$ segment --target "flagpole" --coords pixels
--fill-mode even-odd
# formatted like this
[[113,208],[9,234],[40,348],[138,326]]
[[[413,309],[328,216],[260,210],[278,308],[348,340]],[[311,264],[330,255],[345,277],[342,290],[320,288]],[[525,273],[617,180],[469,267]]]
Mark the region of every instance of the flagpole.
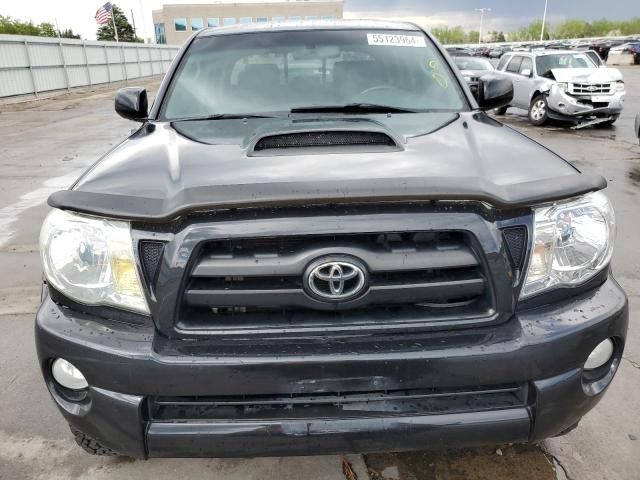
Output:
[[114,29],[115,41],[118,42],[119,42],[116,24],[115,19],[115,15],[114,6],[112,3],[111,8],[111,13],[112,21]]

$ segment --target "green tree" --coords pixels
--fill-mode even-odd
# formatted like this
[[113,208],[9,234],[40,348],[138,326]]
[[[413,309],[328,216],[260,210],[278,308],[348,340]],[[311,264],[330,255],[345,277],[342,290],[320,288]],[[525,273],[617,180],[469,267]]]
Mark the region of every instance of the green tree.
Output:
[[60,36],[63,38],[76,39],[81,39],[81,37],[79,34],[75,34],[72,29],[66,29],[60,32]]
[[446,27],[441,27],[433,28],[431,32],[441,43],[446,44],[456,44],[465,42],[465,34],[464,29],[460,26],[450,27],[444,26]]
[[465,36],[465,43],[478,43],[479,41],[479,31],[478,31],[473,30],[468,32]]
[[587,21],[576,19],[570,19],[558,24],[553,30],[554,37],[562,39],[571,38],[583,38],[591,35],[591,26]]
[[599,19],[601,20],[596,20],[591,23],[591,27],[592,35],[597,36],[605,36],[615,34],[620,30],[620,22],[603,19]]
[[39,24],[37,28],[39,29],[39,36],[48,37],[57,37],[58,33],[54,27],[53,24],[46,22],[42,22],[44,23]]
[[[142,40],[137,37],[131,25],[121,9],[114,4],[112,4],[112,14],[114,15],[118,36],[118,40],[122,42],[142,42]],[[108,23],[100,26],[97,31],[97,40],[108,41],[116,41],[113,25],[113,20],[110,20]]]
[[622,35],[632,35],[640,33],[640,17],[635,17],[630,20],[624,22],[620,22],[619,28]]
[[39,36],[40,34],[40,30],[38,26],[34,25],[31,21],[27,22],[20,21],[7,16],[0,15],[0,34],[30,35]]

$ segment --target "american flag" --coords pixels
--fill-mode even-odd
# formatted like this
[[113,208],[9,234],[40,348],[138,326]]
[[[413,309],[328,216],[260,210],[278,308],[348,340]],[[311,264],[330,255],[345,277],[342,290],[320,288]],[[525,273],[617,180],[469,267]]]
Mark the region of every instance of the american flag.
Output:
[[102,25],[107,23],[111,20],[112,10],[112,5],[109,1],[97,10],[95,15],[95,19],[98,24]]

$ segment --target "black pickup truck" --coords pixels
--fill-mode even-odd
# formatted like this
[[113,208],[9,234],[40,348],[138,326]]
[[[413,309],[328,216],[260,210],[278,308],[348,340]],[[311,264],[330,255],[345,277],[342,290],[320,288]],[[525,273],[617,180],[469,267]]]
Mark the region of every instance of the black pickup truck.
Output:
[[45,279],[42,304],[36,319],[37,352],[46,385],[80,445],[92,453],[146,457],[301,455],[340,452],[374,452],[536,441],[568,431],[602,398],[620,363],[627,330],[627,298],[609,271],[616,225],[603,177],[584,174],[546,148],[488,116],[484,111],[508,104],[514,92],[510,80],[487,75],[481,79],[475,99],[443,48],[416,25],[369,21],[237,26],[200,30],[188,40],[172,64],[149,110],[145,90],[127,87],[116,94],[116,112],[142,125],[82,175],[70,189],[52,194],[40,239]]

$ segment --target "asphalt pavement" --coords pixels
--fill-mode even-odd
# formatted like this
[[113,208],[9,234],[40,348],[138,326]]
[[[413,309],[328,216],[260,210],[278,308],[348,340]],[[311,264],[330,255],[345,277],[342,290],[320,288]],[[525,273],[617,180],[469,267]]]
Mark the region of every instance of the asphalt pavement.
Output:
[[[0,337],[0,479],[178,479],[343,479],[342,461],[349,460],[360,479],[389,480],[513,479],[636,480],[640,477],[640,360],[640,327],[634,322],[640,309],[640,258],[637,254],[640,231],[640,147],[633,131],[634,116],[640,111],[640,67],[623,69],[628,92],[624,113],[613,128],[574,131],[558,127],[535,128],[529,125],[524,112],[513,110],[500,119],[555,151],[583,171],[599,173],[609,180],[608,192],[616,210],[619,237],[612,266],[618,280],[629,294],[631,322],[624,360],[618,374],[603,401],[570,434],[533,446],[508,446],[441,452],[424,451],[400,454],[218,460],[137,460],[88,456],[78,448],[48,394],[38,370],[33,339],[33,317],[38,306],[41,274],[37,242],[40,225],[48,209],[45,198],[52,192],[70,185],[77,176],[136,127],[113,112],[113,87],[78,92],[28,103],[0,104]],[[158,79],[141,82],[152,92],[158,88]]]

